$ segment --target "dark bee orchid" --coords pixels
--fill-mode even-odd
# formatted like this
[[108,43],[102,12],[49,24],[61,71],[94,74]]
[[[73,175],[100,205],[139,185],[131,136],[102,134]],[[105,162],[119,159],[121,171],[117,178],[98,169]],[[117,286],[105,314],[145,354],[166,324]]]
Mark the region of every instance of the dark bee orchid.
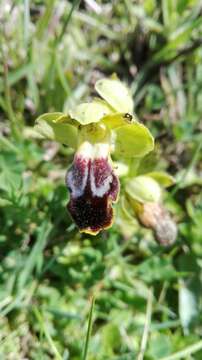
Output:
[[70,191],[70,201],[68,205],[69,210],[80,231],[95,234],[101,230],[111,226],[113,219],[113,212],[112,203],[117,201],[119,190],[119,181],[114,172],[112,163],[109,156],[109,145],[101,143],[93,145],[86,141],[79,148],[75,155],[73,164],[67,173],[66,180],[66,184]]
[[83,103],[70,110],[68,115],[61,113],[44,114],[37,119],[35,129],[41,136],[58,141],[75,149],[75,154],[73,162],[66,175],[66,184],[70,194],[70,200],[68,204],[68,209],[73,219],[81,232],[96,234],[112,225],[113,221],[113,209],[112,205],[117,201],[119,192],[119,181],[114,169],[111,155],[123,159],[142,157],[153,149],[154,143],[153,138],[147,128],[136,120],[132,113],[133,103],[128,88],[115,76],[110,77],[112,78],[99,80],[94,87],[98,93],[103,99],[96,98],[90,103]]

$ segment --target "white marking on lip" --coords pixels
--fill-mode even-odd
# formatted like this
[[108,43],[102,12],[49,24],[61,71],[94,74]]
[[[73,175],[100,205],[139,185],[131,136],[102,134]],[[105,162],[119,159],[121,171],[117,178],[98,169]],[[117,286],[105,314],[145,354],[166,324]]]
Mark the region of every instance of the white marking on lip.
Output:
[[[103,159],[108,164],[109,147],[109,143],[98,143],[93,145],[87,141],[84,141],[80,146],[75,156],[73,168],[67,174],[66,181],[68,186],[71,190],[71,194],[73,198],[77,198],[83,195],[89,178],[90,183],[90,187],[93,196],[102,197],[110,190],[110,186],[113,180],[112,171],[108,170],[109,171],[109,175],[106,174],[106,179],[103,175],[103,179],[100,186],[96,185],[96,181],[99,184],[99,180],[98,182],[95,175],[100,176],[102,180],[102,174],[96,174],[96,166],[94,166],[94,161],[99,159]],[[78,161],[78,166],[76,165]]]
[[79,182],[80,186],[77,185],[75,181],[75,171],[73,170],[69,171],[67,175],[67,183],[69,187],[71,190],[71,194],[73,198],[77,198],[83,195],[84,193],[85,188],[87,184],[88,174],[89,170],[88,167],[88,163],[87,163],[84,168],[84,173],[81,175],[80,176]]
[[[76,167],[71,170],[67,173],[67,182],[68,186],[71,190],[72,197],[75,198],[82,196],[84,193],[85,188],[87,184],[89,168],[89,162],[90,160],[87,161],[87,160],[81,158],[81,162],[83,162],[83,164],[81,166],[82,168],[79,174],[79,166],[78,168]],[[78,178],[79,175],[79,180]],[[76,180],[75,178],[76,176]]]
[[93,164],[91,164],[90,177],[90,182],[91,190],[93,195],[98,197],[102,197],[110,190],[110,186],[112,182],[113,178],[111,174],[105,179],[104,180],[101,186],[96,186],[95,171]]
[[84,141],[80,146],[77,151],[76,156],[76,157],[80,158],[80,157],[85,159],[86,160],[91,159],[93,158],[94,148],[92,144],[87,141]]
[[[80,146],[76,153],[73,164],[73,169],[68,172],[66,180],[69,188],[71,189],[71,194],[73,198],[76,198],[81,196],[84,194],[85,188],[87,184],[89,169],[89,163],[91,160],[93,156],[93,146],[88,141],[84,141]],[[81,170],[79,173],[79,166],[81,166]],[[77,165],[78,162],[78,167]]]
[[96,159],[103,158],[107,160],[109,152],[109,144],[107,143],[97,143],[96,145],[95,143],[94,150],[94,154],[93,158]]

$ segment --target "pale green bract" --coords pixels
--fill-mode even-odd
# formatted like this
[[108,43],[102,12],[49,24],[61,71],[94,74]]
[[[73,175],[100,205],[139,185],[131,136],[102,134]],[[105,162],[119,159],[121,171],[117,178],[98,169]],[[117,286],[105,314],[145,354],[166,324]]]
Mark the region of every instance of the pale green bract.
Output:
[[137,176],[137,177],[130,179],[127,183],[125,188],[127,193],[132,199],[142,203],[149,202],[159,202],[159,201],[161,197],[161,189],[158,183],[153,179],[147,176]]

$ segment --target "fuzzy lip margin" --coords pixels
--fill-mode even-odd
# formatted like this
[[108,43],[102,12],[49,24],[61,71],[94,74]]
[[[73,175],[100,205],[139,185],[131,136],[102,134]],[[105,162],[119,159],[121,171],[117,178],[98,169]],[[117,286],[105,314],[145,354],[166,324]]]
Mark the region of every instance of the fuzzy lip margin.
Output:
[[119,182],[118,178],[115,174],[107,156],[93,157],[87,156],[85,157],[80,154],[76,154],[73,163],[66,176],[66,184],[70,192],[70,200],[67,207],[73,219],[79,228],[80,232],[88,233],[94,235],[98,234],[102,230],[109,228],[113,224],[114,211],[112,205],[112,203],[116,202],[118,198],[119,188]]

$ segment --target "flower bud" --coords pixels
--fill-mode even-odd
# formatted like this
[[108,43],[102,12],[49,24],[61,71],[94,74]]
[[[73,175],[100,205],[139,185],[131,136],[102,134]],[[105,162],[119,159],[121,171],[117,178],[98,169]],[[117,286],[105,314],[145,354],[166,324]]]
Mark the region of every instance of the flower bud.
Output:
[[173,244],[175,242],[177,235],[177,227],[175,223],[168,212],[162,205],[158,203],[151,202],[149,203],[144,203],[141,207],[137,213],[138,218],[141,223],[146,227],[153,229],[155,236],[156,240],[162,245],[168,246]]

